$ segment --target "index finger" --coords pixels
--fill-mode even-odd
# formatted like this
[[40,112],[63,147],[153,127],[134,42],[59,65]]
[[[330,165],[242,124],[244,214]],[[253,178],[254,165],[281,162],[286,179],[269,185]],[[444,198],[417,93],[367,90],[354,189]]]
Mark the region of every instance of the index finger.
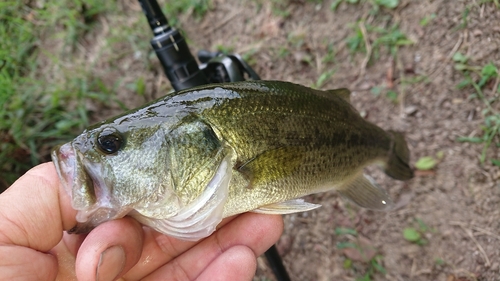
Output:
[[[225,225],[212,235],[176,258],[173,262],[168,263],[143,279],[146,280],[159,280],[163,276],[168,276],[175,280],[194,280],[217,259],[227,251],[236,246],[245,246],[254,253],[254,259],[263,253],[278,240],[283,230],[283,221],[281,216],[277,215],[268,215],[253,213],[244,213]],[[233,268],[228,268],[228,270],[236,270]],[[240,265],[245,267],[245,264]]]
[[8,189],[4,193],[0,195],[0,244],[7,244],[28,247],[39,251],[46,252],[53,248],[61,239],[64,231],[72,228],[76,223],[76,211],[71,207],[69,197],[60,185],[56,170],[52,162],[37,165],[20,178]]
[[[283,230],[283,221],[281,216],[267,215],[252,213],[246,213],[236,217],[232,217],[223,221],[216,232],[209,237],[197,242],[179,240],[159,233],[145,226],[145,235],[142,255],[140,261],[123,277],[127,280],[134,280],[143,279],[146,275],[151,281],[160,276],[168,276],[176,280],[192,279],[200,274],[208,265],[229,248],[238,245],[246,246],[253,251],[255,256],[260,255],[278,240]],[[171,263],[174,259],[177,262]]]

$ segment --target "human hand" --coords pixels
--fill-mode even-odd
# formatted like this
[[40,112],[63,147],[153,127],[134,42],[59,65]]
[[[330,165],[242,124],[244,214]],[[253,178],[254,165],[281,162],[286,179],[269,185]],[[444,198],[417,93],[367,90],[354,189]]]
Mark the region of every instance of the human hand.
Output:
[[53,163],[45,163],[30,170],[0,196],[0,280],[113,280],[118,278],[128,280],[252,280],[256,267],[256,258],[277,241],[283,229],[283,222],[280,216],[274,216],[249,213],[223,220],[217,231],[210,236],[198,242],[181,241],[161,234],[147,227],[143,227],[133,219],[128,217],[103,223],[86,235],[69,235],[63,230],[70,230],[76,223],[75,217],[76,212],[71,208],[69,195],[61,188]]

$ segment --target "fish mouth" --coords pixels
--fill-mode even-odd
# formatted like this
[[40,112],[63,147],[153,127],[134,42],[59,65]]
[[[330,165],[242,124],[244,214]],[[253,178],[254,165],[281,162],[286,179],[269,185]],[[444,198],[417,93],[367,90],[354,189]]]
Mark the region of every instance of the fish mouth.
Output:
[[54,148],[51,156],[59,177],[65,190],[71,199],[71,205],[77,212],[76,218],[77,224],[67,233],[81,234],[89,232],[100,224],[106,221],[125,216],[130,210],[122,208],[117,208],[110,200],[110,192],[100,174],[100,165],[88,162],[70,142]]
[[64,188],[71,198],[73,198],[72,193],[72,188],[75,184],[75,174],[77,170],[75,152],[70,143],[67,143],[56,147],[52,152],[51,157],[54,164],[60,180]]

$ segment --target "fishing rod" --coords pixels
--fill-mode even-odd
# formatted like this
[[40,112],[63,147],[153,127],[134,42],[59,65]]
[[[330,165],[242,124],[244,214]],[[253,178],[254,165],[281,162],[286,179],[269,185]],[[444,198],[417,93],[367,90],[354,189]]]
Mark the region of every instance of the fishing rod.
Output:
[[[222,52],[211,52],[203,50],[198,52],[198,59],[203,64],[199,65],[191,53],[185,39],[178,30],[170,26],[165,16],[162,12],[156,0],[139,0],[144,13],[147,19],[154,36],[151,40],[151,45],[155,52],[173,88],[177,91],[197,86],[214,83],[234,82],[247,80],[246,77],[253,80],[260,80],[260,78],[254,70],[237,54],[224,55]],[[290,281],[290,277],[274,244],[272,247],[265,252],[265,256],[272,270],[278,281]]]
[[154,36],[151,41],[151,45],[155,52],[162,66],[167,77],[176,91],[207,84],[215,83],[244,81],[246,75],[253,80],[260,80],[260,78],[250,66],[237,54],[225,55],[220,52],[209,52],[202,49],[198,54],[198,59],[203,63],[199,66],[189,49],[185,39],[178,30],[170,26],[165,16],[162,12],[156,0],[139,0]]

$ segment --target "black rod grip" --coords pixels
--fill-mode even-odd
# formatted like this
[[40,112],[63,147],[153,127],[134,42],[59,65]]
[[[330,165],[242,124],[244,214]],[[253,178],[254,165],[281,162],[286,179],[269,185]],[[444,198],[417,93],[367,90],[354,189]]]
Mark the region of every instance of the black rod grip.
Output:
[[169,24],[165,16],[162,12],[156,0],[139,0],[141,6],[144,13],[145,14],[152,31],[156,35],[162,32],[162,27],[168,27],[169,29]]
[[274,245],[265,252],[265,256],[277,280],[278,281],[291,281],[291,280],[286,269],[283,264],[281,257],[279,254],[275,245]]
[[156,0],[139,0],[139,1],[146,16],[149,24],[155,36],[150,42],[157,55],[168,79],[169,79],[174,89],[178,91],[196,86],[204,85],[210,83],[204,73],[200,70],[197,62],[192,55],[182,34],[177,30],[169,26],[166,18]]
[[209,82],[204,73],[200,70],[196,60],[195,60],[190,51],[185,40],[177,30],[171,28],[170,32],[164,33],[156,36],[151,40],[151,44],[157,55],[172,86],[176,91],[210,83]]

